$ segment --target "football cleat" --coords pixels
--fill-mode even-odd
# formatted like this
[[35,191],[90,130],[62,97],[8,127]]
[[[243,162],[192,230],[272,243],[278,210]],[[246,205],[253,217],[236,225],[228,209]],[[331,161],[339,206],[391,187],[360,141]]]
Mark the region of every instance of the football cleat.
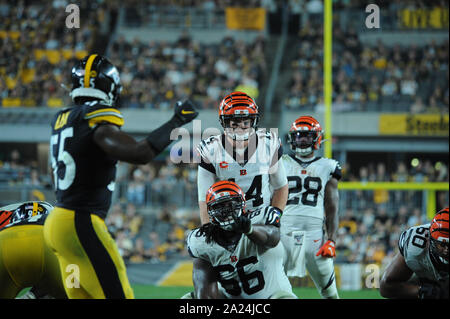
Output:
[[433,256],[438,260],[444,264],[448,265],[449,261],[449,209],[448,207],[439,211],[434,217],[431,223],[430,230],[430,251]]
[[319,149],[322,142],[323,135],[323,131],[320,124],[316,119],[311,116],[301,116],[294,121],[288,133],[287,140],[290,145],[291,149],[299,156],[307,156]]
[[119,73],[115,66],[107,59],[100,55],[92,54],[80,60],[76,64],[72,69],[71,73],[72,85],[70,96],[75,103],[82,98],[93,99],[102,101],[104,104],[112,106],[117,100],[122,90]]
[[245,195],[241,188],[235,183],[231,181],[219,181],[212,185],[207,192],[206,199],[207,210],[211,223],[218,226],[227,231],[233,230],[234,224],[234,219],[239,217],[243,214],[245,214]]
[[[256,132],[257,126],[259,122],[259,114],[258,107],[255,102],[250,96],[243,92],[236,91],[226,96],[221,102],[219,109],[219,119],[220,123],[224,129],[226,134],[230,136],[234,140],[248,140],[250,135]],[[230,127],[230,121],[248,120],[250,120],[250,126],[247,132],[240,134],[236,133],[234,128]]]

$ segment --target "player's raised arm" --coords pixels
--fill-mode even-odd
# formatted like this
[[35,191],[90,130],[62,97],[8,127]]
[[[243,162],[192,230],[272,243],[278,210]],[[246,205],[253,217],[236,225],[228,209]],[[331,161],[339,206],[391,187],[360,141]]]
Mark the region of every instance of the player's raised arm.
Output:
[[281,212],[278,208],[274,207],[268,207],[264,209],[264,213],[266,216],[266,224],[256,224],[252,225],[249,216],[245,215],[235,216],[233,215],[235,225],[234,230],[240,232],[244,234],[251,240],[258,245],[267,248],[272,248],[278,245],[280,238],[280,232],[279,228],[280,222]]
[[193,120],[198,114],[192,102],[188,100],[182,102],[180,101],[176,103],[174,115],[170,120],[150,133],[147,138],[141,141],[136,141],[134,138],[120,130],[118,126],[111,124],[100,125],[95,131],[93,136],[95,143],[99,145],[101,149],[110,156],[116,159],[136,164],[146,164],[166,148],[171,142],[170,135],[173,130]]

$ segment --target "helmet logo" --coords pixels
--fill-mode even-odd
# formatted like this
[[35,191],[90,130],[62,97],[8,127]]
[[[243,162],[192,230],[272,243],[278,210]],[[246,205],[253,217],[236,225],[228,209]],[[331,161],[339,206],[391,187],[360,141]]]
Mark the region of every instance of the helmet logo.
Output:
[[249,111],[247,110],[235,110],[234,113],[236,115],[248,115],[249,113]]
[[220,192],[221,193],[218,193],[217,197],[220,198],[218,197],[228,196],[231,194],[228,192]]

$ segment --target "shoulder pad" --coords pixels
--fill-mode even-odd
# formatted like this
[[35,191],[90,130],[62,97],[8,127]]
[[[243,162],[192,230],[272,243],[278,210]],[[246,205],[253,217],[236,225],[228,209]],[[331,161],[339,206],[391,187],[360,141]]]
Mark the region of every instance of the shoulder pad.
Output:
[[116,125],[120,127],[123,126],[124,122],[123,116],[120,111],[116,108],[109,106],[103,105],[96,101],[94,102],[89,102],[83,105],[85,109],[84,113],[84,119],[88,121],[90,127],[93,127],[100,123],[104,123],[104,122]]
[[406,258],[409,256],[413,257],[413,256],[422,254],[424,250],[427,246],[427,239],[429,236],[429,224],[424,224],[426,225],[421,225],[412,227],[403,232],[400,236],[398,245],[401,254]]
[[204,245],[206,245],[205,239],[205,235],[201,232],[200,233],[200,228],[196,228],[189,233],[186,238],[186,246],[191,257],[196,258],[198,258],[201,254],[202,249]]

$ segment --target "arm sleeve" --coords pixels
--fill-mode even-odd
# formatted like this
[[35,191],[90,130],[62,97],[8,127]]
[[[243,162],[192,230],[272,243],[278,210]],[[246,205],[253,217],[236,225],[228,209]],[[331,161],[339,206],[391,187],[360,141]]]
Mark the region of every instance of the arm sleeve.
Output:
[[269,180],[270,184],[273,188],[275,190],[280,188],[287,184],[288,182],[284,166],[281,160],[279,160],[270,168],[269,175]]
[[334,171],[333,170],[330,174],[332,178],[333,177],[337,179],[339,181],[342,177],[342,173],[340,163],[336,161],[336,165]]
[[284,166],[282,162],[281,158],[283,154],[283,148],[280,139],[274,135],[273,138],[275,142],[274,146],[277,148],[272,157],[271,166],[269,170],[269,180],[270,184],[274,190],[278,189],[282,187],[288,183]]
[[270,225],[275,226],[279,228],[280,226],[280,220],[282,215],[282,211],[275,207],[269,206],[267,207],[266,207],[264,211],[265,225]]
[[216,176],[215,174],[199,165],[198,167],[197,180],[198,200],[201,201],[205,201],[206,199],[206,193],[210,187],[214,184]]
[[399,238],[398,245],[398,246],[400,253],[404,258],[405,256],[405,249],[407,241],[407,235],[406,237],[407,231],[403,231]]

